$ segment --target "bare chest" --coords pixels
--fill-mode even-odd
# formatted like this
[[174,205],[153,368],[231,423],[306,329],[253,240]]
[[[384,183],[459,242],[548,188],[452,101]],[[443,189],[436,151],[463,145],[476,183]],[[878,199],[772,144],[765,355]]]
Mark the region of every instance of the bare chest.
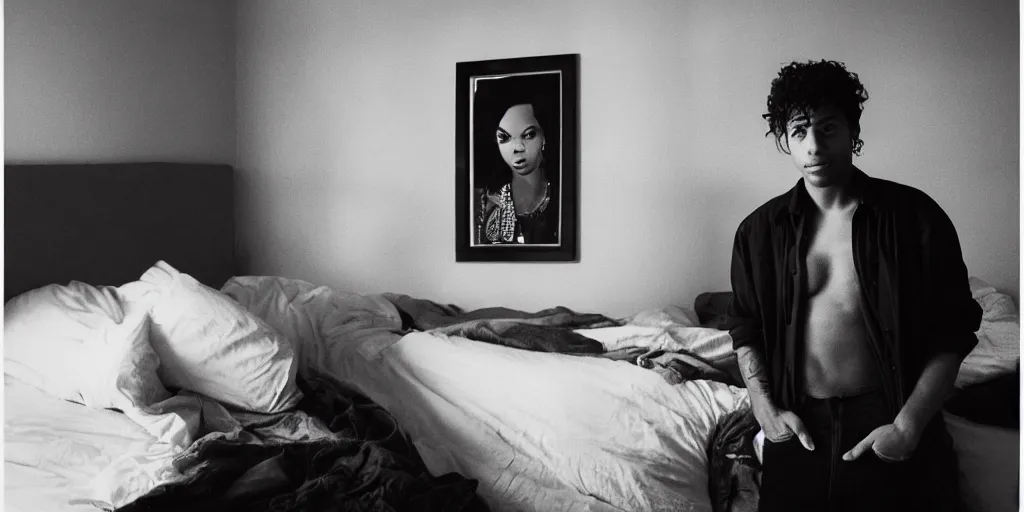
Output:
[[806,279],[805,283],[807,295],[812,300],[817,297],[824,296],[839,303],[856,302],[859,296],[859,285],[853,256],[852,237],[852,218],[848,215],[843,216],[823,217],[810,226],[811,230],[806,255]]
[[820,397],[843,396],[874,387],[875,379],[865,323],[860,304],[860,285],[854,262],[852,238],[852,214],[846,215],[826,215],[805,227],[810,229],[806,258],[806,271],[804,285],[806,289],[806,314],[803,327],[805,346],[803,367],[806,390],[812,395]]

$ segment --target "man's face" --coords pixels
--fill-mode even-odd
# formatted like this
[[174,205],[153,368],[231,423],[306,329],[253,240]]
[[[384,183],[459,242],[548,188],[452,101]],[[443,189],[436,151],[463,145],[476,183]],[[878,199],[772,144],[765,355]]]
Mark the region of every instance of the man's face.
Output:
[[789,150],[794,162],[808,184],[821,188],[846,182],[853,170],[852,159],[852,137],[848,123],[843,112],[831,105],[824,105],[812,111],[795,112],[789,120],[786,133]]
[[524,176],[529,174],[536,170],[542,163],[542,151],[545,139],[543,132],[534,114],[533,107],[528,104],[521,104],[510,107],[500,121],[496,133],[496,138],[502,157],[512,170],[518,174]]

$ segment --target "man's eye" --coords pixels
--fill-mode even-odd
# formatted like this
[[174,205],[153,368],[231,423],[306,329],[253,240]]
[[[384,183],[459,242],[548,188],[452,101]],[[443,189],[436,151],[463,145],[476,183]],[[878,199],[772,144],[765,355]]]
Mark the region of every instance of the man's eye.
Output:
[[823,128],[823,132],[826,134],[830,134],[835,132],[837,128],[834,124],[829,124],[824,127]]
[[793,129],[791,133],[791,137],[798,138],[802,138],[805,133],[806,132],[802,129]]
[[509,141],[511,137],[507,134],[498,131],[497,135],[497,139],[499,143],[505,143]]

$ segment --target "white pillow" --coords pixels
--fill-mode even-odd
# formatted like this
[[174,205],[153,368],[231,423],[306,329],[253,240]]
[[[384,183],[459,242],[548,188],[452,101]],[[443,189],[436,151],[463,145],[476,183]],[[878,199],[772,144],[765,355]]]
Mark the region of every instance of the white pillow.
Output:
[[157,377],[161,360],[149,342],[150,317],[144,312],[127,318],[119,324],[109,325],[105,331],[104,343],[94,346],[95,359],[87,378],[79,387],[84,405],[96,408],[115,408],[126,412],[145,407],[167,399],[172,396]]
[[982,307],[983,313],[981,324],[977,332],[978,344],[965,358],[961,364],[955,386],[961,388],[984,382],[999,376],[1016,371],[1019,366],[1020,356],[1020,317],[1012,298],[1008,295],[1000,292],[984,281],[972,276],[970,281],[973,297]]
[[162,363],[159,370],[160,378],[166,386],[187,389],[210,397],[227,405],[258,413],[276,413],[296,406],[303,397],[294,380],[297,367],[290,341],[227,296],[198,282],[189,275],[181,273],[161,260],[148,270],[139,281],[150,285],[158,297],[149,312],[152,320],[151,342]]
[[123,312],[114,288],[108,286],[98,287],[72,280],[67,286],[53,284],[31,290],[9,300],[4,307],[4,373],[59,398],[82,403],[81,387],[91,378],[89,372],[101,363],[98,348],[104,345],[108,329],[123,321]]

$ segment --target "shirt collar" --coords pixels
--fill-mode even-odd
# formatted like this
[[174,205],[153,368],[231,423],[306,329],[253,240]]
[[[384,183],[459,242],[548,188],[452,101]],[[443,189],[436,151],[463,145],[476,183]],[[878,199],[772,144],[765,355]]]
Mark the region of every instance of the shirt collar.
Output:
[[[785,208],[780,208],[776,215],[776,223],[787,216],[794,219],[803,214],[806,208],[810,208],[814,206],[804,184],[804,178],[801,178],[787,194],[788,200]],[[861,188],[860,205],[875,209],[880,204],[875,179],[869,176],[859,169],[854,167],[852,186]]]

